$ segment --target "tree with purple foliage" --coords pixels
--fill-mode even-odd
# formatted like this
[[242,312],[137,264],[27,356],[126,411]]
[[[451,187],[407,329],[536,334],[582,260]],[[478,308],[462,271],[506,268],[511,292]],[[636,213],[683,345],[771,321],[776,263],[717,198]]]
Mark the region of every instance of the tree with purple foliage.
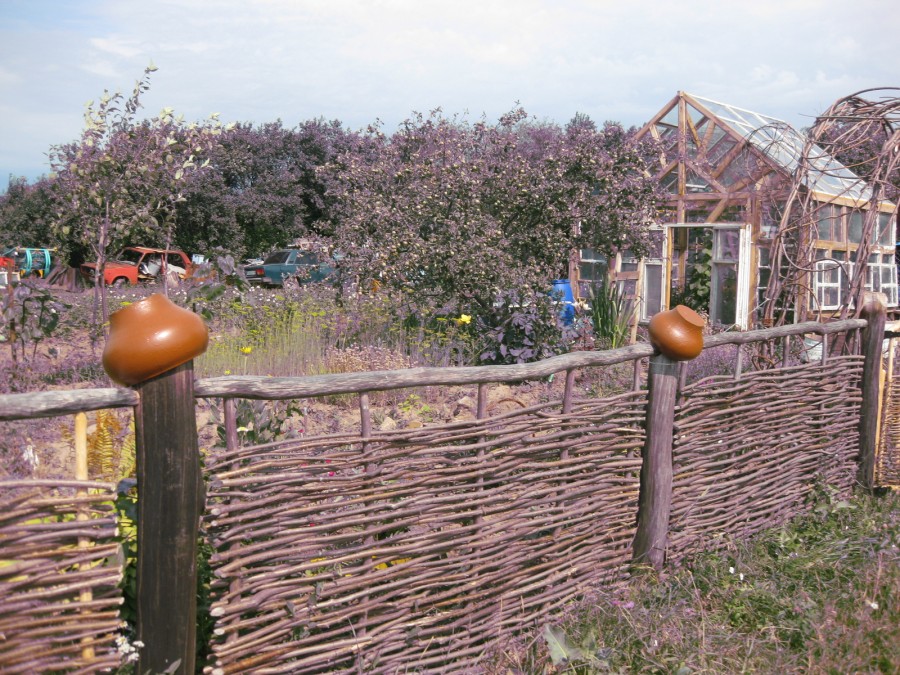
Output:
[[45,176],[30,186],[24,178],[10,178],[6,194],[0,196],[0,249],[13,246],[48,247],[52,245],[48,224],[53,220],[55,213],[52,181]]
[[[471,315],[502,341],[505,334],[495,315],[499,295],[514,290],[521,305],[541,302],[554,279],[566,275],[571,254],[584,246],[610,252],[627,247],[640,256],[648,247],[648,223],[653,219],[659,193],[649,174],[647,148],[631,142],[629,134],[619,125],[607,123],[601,131],[581,122],[564,131],[553,124],[538,124],[517,108],[493,124],[443,116],[440,111],[414,115],[390,138],[373,126],[365,136],[367,152],[346,152],[325,168],[336,203],[333,220],[334,244],[345,255],[342,265],[366,287],[376,284],[393,289],[421,314]],[[546,356],[546,350],[536,348],[492,356],[496,360],[525,360]]]
[[260,125],[238,124],[221,135],[219,144],[211,158],[211,171],[198,175],[185,189],[185,200],[178,205],[179,219],[192,223],[191,231],[180,233],[178,241],[185,249],[205,251],[218,247],[240,254],[261,255],[274,248],[281,247],[300,237],[322,234],[321,225],[327,222],[326,215],[329,205],[324,186],[317,174],[317,169],[345,147],[349,135],[337,121],[309,120],[292,129],[283,128],[281,121]]
[[136,115],[141,106],[140,97],[150,88],[149,77],[157,68],[149,66],[129,97],[105,92],[97,105],[90,101],[85,112],[85,127],[79,140],[51,148],[50,159],[54,171],[58,210],[55,226],[57,238],[67,247],[85,246],[97,261],[98,274],[95,294],[104,320],[107,314],[103,272],[109,253],[139,238],[142,243],[168,246],[174,243],[176,206],[183,198],[181,190],[188,176],[208,164],[208,156],[221,130],[215,116],[202,123],[187,124],[168,108],[149,121],[137,122]]

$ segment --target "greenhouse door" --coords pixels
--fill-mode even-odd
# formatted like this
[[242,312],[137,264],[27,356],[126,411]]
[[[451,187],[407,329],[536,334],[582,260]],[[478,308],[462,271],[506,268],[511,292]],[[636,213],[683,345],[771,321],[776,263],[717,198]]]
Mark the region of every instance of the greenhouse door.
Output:
[[686,224],[669,226],[672,245],[670,263],[670,307],[683,304],[708,314],[710,322],[727,326],[736,325],[745,330],[748,326],[749,254],[749,226],[744,224]]

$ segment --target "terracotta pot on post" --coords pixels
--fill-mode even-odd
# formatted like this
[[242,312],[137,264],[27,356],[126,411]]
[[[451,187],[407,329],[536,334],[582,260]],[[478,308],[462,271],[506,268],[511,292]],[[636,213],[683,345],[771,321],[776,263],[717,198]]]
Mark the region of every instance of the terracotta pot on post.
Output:
[[703,328],[705,324],[703,318],[693,310],[683,305],[679,305],[672,309],[657,313],[651,318],[648,328],[651,343],[664,355],[673,360],[678,361],[689,360],[698,356],[703,348]]
[[161,294],[154,294],[110,314],[110,332],[103,354],[102,361],[104,368],[112,380],[120,384],[131,386],[152,378],[187,362],[204,352],[208,344],[208,330],[202,319],[191,311],[180,307]]

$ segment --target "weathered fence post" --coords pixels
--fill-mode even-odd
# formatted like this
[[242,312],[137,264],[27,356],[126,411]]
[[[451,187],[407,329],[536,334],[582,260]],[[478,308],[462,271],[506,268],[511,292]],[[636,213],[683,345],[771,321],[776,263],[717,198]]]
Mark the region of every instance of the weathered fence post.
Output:
[[137,573],[137,639],[143,643],[136,673],[194,673],[195,666],[197,570],[197,543],[203,498],[194,399],[193,358],[206,350],[208,332],[200,317],[157,294],[110,315],[111,333],[103,354],[103,364],[113,381],[134,386],[140,397],[135,416],[138,503],[137,534],[138,540]]
[[192,362],[188,362],[136,387],[140,397],[136,418],[136,434],[138,485],[137,627],[139,640],[144,644],[137,672],[165,673],[177,660],[181,662],[176,672],[193,674],[196,637],[197,545],[199,521],[202,506],[201,491],[202,484],[194,403]]
[[862,333],[862,353],[864,357],[863,371],[860,383],[862,398],[860,413],[859,440],[859,464],[857,476],[859,483],[868,490],[873,489],[877,442],[880,401],[880,373],[882,366],[884,336],[886,320],[886,307],[883,294],[877,293],[865,293],[861,317],[868,322]]
[[660,354],[650,358],[646,435],[642,456],[637,530],[633,546],[633,561],[640,563],[650,563],[655,569],[661,569],[664,560],[671,504],[673,474],[672,449],[673,445],[674,415],[678,381],[678,362]]
[[652,356],[649,365],[645,442],[642,451],[637,528],[633,545],[632,558],[635,563],[649,563],[659,571],[664,563],[671,505],[673,480],[673,450],[674,417],[679,378],[678,361],[693,359],[702,351],[703,344],[702,329],[705,321],[695,312],[684,306],[679,306],[674,309],[654,316],[649,327],[651,341],[661,353]]

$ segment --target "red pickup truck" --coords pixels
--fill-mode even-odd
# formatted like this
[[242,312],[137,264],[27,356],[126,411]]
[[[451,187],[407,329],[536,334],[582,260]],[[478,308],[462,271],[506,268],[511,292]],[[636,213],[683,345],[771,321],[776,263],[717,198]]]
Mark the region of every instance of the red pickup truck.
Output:
[[[144,247],[128,247],[113,259],[106,261],[104,273],[104,281],[107,286],[121,286],[127,283],[135,285],[140,281],[151,281],[157,279],[160,274],[175,273],[181,278],[189,277],[193,269],[191,258],[182,251],[175,249],[163,249]],[[97,274],[97,263],[86,263],[81,266],[81,273],[93,283]]]

